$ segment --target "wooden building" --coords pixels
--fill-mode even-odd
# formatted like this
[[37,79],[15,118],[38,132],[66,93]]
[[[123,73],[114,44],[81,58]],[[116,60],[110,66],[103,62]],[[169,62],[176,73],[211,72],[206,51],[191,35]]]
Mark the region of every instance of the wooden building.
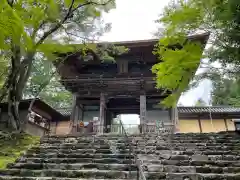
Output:
[[178,107],[178,118],[179,116],[178,132],[183,133],[208,133],[212,132],[231,131],[235,131],[235,130],[240,128],[240,108],[232,107],[218,107],[214,106],[212,107]]
[[[156,108],[156,106],[164,97],[168,96],[171,92],[165,92],[164,89],[158,90],[154,87],[156,86],[154,78],[155,76],[151,71],[152,66],[160,61],[152,53],[155,45],[158,41],[156,38],[151,40],[134,41],[124,42],[117,42],[113,44],[116,46],[125,46],[129,51],[121,55],[115,57],[115,63],[104,63],[96,55],[92,55],[92,60],[86,61],[81,60],[80,53],[70,53],[59,56],[64,59],[64,63],[58,65],[58,71],[61,77],[61,82],[67,89],[73,93],[73,106],[71,115],[71,119],[73,122],[72,132],[76,132],[77,124],[82,121],[89,121],[96,117],[99,119],[99,132],[109,132],[109,128],[114,117],[119,114],[139,114],[141,125],[148,129],[153,121],[160,117],[163,122],[175,124],[176,115],[176,109],[170,109]],[[201,35],[190,36],[188,40],[193,41],[201,42],[204,48],[210,34],[199,34]]]
[[[64,117],[61,113],[58,112],[47,104],[39,99],[35,100],[31,109],[29,109],[32,99],[25,99],[20,102],[19,107],[19,113],[20,119],[24,122],[23,127],[25,132],[36,136],[42,136],[49,132],[52,126],[53,126],[53,128],[57,121],[61,121]],[[0,106],[0,129],[3,129],[8,128],[8,104],[6,103],[1,103]]]

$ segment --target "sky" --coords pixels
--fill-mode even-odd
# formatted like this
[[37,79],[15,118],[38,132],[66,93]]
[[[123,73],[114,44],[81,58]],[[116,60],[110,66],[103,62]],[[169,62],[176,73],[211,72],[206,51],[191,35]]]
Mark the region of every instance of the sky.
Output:
[[[117,41],[140,40],[149,39],[153,38],[153,34],[157,29],[157,25],[154,21],[158,19],[159,16],[162,12],[164,7],[168,4],[169,0],[147,0],[149,1],[143,0],[116,0],[116,9],[111,10],[108,14],[104,14],[104,20],[108,23],[112,23],[112,28],[110,32],[105,34],[100,40],[105,41]],[[189,91],[183,94],[178,102],[185,106],[193,106],[198,99],[201,98],[208,103],[210,99],[211,83],[207,81],[203,81],[198,88]]]

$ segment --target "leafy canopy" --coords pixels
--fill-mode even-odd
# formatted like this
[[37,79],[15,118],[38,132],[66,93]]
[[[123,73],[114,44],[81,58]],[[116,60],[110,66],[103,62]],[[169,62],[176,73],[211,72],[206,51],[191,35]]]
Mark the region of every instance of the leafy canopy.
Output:
[[200,60],[202,56],[202,47],[199,42],[189,41],[188,38],[188,34],[199,28],[204,15],[199,7],[196,2],[190,6],[189,4],[182,1],[178,1],[177,3],[173,3],[166,7],[159,21],[156,22],[163,24],[164,28],[161,32],[156,33],[161,36],[159,42],[156,47],[154,53],[159,57],[159,63],[155,64],[152,69],[152,72],[156,74],[157,88],[162,89],[166,89],[172,91],[173,93],[164,99],[162,103],[167,107],[176,105],[178,99],[183,91],[185,91],[188,85],[200,63]]
[[[164,100],[164,104],[168,105],[172,105],[176,102],[182,91],[187,90],[189,80],[191,80],[198,66],[203,69],[203,73],[196,75],[191,85],[195,86],[202,80],[207,78],[213,81],[221,81],[221,78],[228,78],[233,79],[239,76],[240,68],[240,53],[239,49],[240,45],[240,22],[239,24],[240,11],[238,7],[240,7],[240,0],[190,0],[174,0],[165,9],[159,20],[157,22],[164,26],[164,30],[160,29],[156,34],[164,39],[160,41],[156,51],[165,63],[158,64],[152,69],[156,71],[157,67],[162,67],[163,72],[159,74],[165,77],[160,77],[157,73],[157,79],[158,87],[167,88],[174,91],[174,94]],[[208,43],[209,47],[205,52],[204,60],[203,58],[199,63],[201,56],[201,46],[190,42],[191,47],[186,47],[190,44],[184,44],[188,35],[190,35],[203,32],[212,32]],[[165,41],[171,44],[179,43],[183,48],[175,52],[170,49],[167,49],[167,45],[164,44]],[[175,74],[170,78],[164,76],[166,71],[170,74]],[[161,50],[162,46],[159,45],[163,43],[163,50]],[[173,64],[170,64],[170,59],[172,59]],[[170,85],[171,81],[175,85]],[[182,77],[182,81],[178,80]],[[216,66],[217,63],[220,66]],[[214,86],[217,83],[213,83]]]
[[[10,0],[2,0],[0,6],[0,63],[1,67],[0,72],[0,87],[7,86],[8,77],[15,71],[17,75],[15,84],[22,89],[24,82],[27,82],[35,56],[39,53],[47,59],[52,60],[56,59],[54,52],[59,52],[63,53],[70,52],[83,51],[86,49],[90,49],[97,51],[96,46],[90,42],[96,41],[99,36],[110,29],[110,24],[103,23],[101,16],[103,12],[107,12],[116,6],[114,0],[63,0],[59,1],[51,0],[20,0],[16,1]],[[81,45],[76,45],[66,46],[67,44],[78,41]],[[3,89],[0,93],[1,95],[5,92]]]
[[238,78],[230,78],[232,79],[226,78],[222,78],[219,80],[214,82],[212,94],[212,104],[215,105],[221,105],[238,106],[239,108],[240,104],[240,79]]

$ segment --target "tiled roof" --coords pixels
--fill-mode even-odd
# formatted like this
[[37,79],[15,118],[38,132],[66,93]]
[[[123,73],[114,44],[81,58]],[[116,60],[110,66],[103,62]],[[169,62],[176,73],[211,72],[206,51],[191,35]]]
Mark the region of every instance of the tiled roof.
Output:
[[69,108],[61,108],[56,110],[59,112],[64,116],[70,116],[71,114],[71,109]]
[[[212,106],[212,107],[208,108],[210,107],[178,107],[178,112],[181,113],[209,113],[211,111],[213,113],[240,113],[240,107],[225,107]],[[69,108],[61,108],[56,110],[61,113],[64,116],[70,116],[71,114],[71,109]]]
[[178,107],[178,112],[181,113],[210,113],[208,112],[217,113],[240,113],[240,107],[225,107],[217,106],[213,106],[211,107]]

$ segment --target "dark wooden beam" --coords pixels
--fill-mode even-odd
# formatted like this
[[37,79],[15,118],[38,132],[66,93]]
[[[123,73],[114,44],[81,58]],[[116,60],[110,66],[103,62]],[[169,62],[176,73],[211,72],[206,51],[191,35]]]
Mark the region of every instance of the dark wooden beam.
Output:
[[198,121],[200,132],[201,134],[202,132],[202,126],[200,116],[198,116]]

